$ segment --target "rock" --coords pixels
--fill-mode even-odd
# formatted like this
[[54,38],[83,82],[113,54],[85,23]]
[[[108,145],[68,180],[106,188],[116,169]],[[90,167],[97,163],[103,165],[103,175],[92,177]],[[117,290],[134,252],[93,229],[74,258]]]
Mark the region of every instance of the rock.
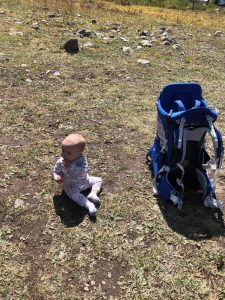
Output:
[[56,71],[51,74],[54,76],[59,77],[60,76],[60,72],[58,71]]
[[138,59],[137,61],[139,64],[146,65],[150,63],[150,61],[148,60],[142,59]]
[[34,22],[31,26],[32,28],[38,30],[40,27],[38,22]]
[[137,48],[139,50],[143,48],[142,46],[138,45]]
[[22,25],[24,21],[19,19],[16,19],[15,23],[19,25]]
[[166,31],[166,27],[162,26],[159,28],[160,33],[161,32],[162,33]]
[[176,44],[175,43],[172,47],[172,48],[177,50],[181,49],[180,45]]
[[223,34],[223,32],[221,31],[217,31],[213,34],[216,36],[222,36]]
[[78,31],[78,34],[82,37],[86,37],[90,38],[92,34],[90,30],[84,29],[82,29]]
[[14,208],[18,208],[24,206],[24,201],[20,199],[16,199],[14,204]]
[[46,25],[48,25],[48,21],[44,19],[43,19],[40,21]]
[[123,36],[122,36],[119,38],[125,42],[129,42],[129,39]]
[[164,40],[162,43],[162,45],[171,45],[171,42],[168,40]]
[[31,82],[33,81],[29,78],[25,79],[25,81],[29,84],[33,83]]
[[47,17],[52,18],[56,17],[56,13],[49,13],[47,16]]
[[116,25],[115,25],[111,27],[111,29],[113,32],[117,32],[120,31],[120,27]]
[[123,47],[123,52],[127,55],[132,55],[134,51],[131,47]]
[[161,40],[169,39],[169,35],[166,31],[162,33],[161,36]]
[[142,46],[151,47],[152,47],[152,43],[148,40],[141,40],[140,43]]
[[99,32],[95,32],[96,36],[99,38],[104,38],[104,34],[103,34]]
[[89,287],[87,286],[85,286],[84,289],[84,291],[89,291]]
[[142,37],[143,36],[148,36],[148,31],[142,31],[142,33],[141,31],[139,35]]
[[83,46],[86,47],[92,47],[94,45],[90,42],[86,42],[86,44],[85,42]]
[[60,260],[64,259],[66,255],[66,253],[62,251],[60,251],[59,256],[58,256]]
[[78,53],[79,51],[78,40],[76,39],[72,39],[68,41],[64,44],[64,48],[66,52],[71,53]]

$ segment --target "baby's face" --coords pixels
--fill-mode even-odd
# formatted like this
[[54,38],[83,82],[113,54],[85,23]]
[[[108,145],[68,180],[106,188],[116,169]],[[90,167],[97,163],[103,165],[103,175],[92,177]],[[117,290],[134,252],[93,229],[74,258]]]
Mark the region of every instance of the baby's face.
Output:
[[62,145],[62,154],[61,154],[63,158],[66,162],[71,162],[78,158],[80,156],[81,152],[79,147],[75,146],[70,146],[72,145],[66,146],[68,145]]

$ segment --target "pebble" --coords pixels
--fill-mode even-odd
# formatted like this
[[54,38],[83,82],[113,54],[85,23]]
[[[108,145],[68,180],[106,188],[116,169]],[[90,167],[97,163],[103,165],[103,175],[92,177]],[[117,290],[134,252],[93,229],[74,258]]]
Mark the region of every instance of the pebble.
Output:
[[31,82],[33,81],[29,78],[25,79],[25,81],[29,84],[33,83]]
[[127,55],[132,55],[134,51],[131,47],[123,47],[123,52]]
[[152,47],[152,43],[148,40],[141,40],[140,43],[142,46]]
[[223,32],[221,31],[217,31],[213,34],[216,36],[222,36],[223,34]]
[[60,260],[64,259],[66,255],[66,253],[62,251],[60,251],[59,256],[58,256]]
[[38,22],[34,22],[31,27],[34,29],[38,30],[40,27]]
[[83,46],[86,47],[92,47],[94,45],[90,42],[86,42],[86,44],[85,42]]
[[23,206],[24,205],[24,201],[20,199],[16,199],[14,204],[14,208],[18,208]]
[[143,59],[139,59],[136,61],[140,64],[145,65],[150,63],[150,61],[148,60]]

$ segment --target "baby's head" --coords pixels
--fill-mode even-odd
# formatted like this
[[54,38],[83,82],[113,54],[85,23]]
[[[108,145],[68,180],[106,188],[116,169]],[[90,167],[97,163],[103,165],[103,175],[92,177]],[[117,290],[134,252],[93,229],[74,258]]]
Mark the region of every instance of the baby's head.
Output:
[[84,137],[79,134],[70,134],[63,140],[62,145],[62,156],[65,161],[69,161],[69,162],[73,161],[79,157],[83,152],[85,148],[86,142]]

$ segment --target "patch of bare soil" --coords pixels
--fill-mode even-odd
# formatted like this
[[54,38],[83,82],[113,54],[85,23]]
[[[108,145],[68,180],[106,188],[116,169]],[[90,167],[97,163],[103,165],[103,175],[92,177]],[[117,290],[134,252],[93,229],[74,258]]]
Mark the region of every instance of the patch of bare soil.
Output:
[[36,193],[38,192],[38,188],[33,181],[30,180],[26,178],[14,178],[9,182],[11,193],[15,195],[15,196],[21,193],[22,193],[27,196],[26,197],[25,203],[28,204],[34,204],[36,203],[35,194]]
[[107,297],[111,296],[113,297],[121,295],[122,291],[120,284],[120,280],[123,275],[125,274],[126,270],[126,268],[122,266],[121,265],[116,259],[112,260],[101,260],[96,262],[93,269],[90,273],[89,280],[86,284],[87,287],[91,294],[95,293],[95,291],[100,289],[103,295],[106,296],[106,299],[110,299]]
[[37,288],[38,284],[37,283],[38,274],[44,269],[43,260],[47,249],[51,242],[51,236],[43,234],[43,231],[45,227],[45,223],[42,219],[38,218],[24,223],[20,217],[14,220],[14,225],[17,230],[14,235],[11,241],[17,243],[23,242],[25,247],[24,254],[26,258],[27,264],[29,264],[29,272],[25,281],[29,294],[32,299],[44,299],[40,294]]

